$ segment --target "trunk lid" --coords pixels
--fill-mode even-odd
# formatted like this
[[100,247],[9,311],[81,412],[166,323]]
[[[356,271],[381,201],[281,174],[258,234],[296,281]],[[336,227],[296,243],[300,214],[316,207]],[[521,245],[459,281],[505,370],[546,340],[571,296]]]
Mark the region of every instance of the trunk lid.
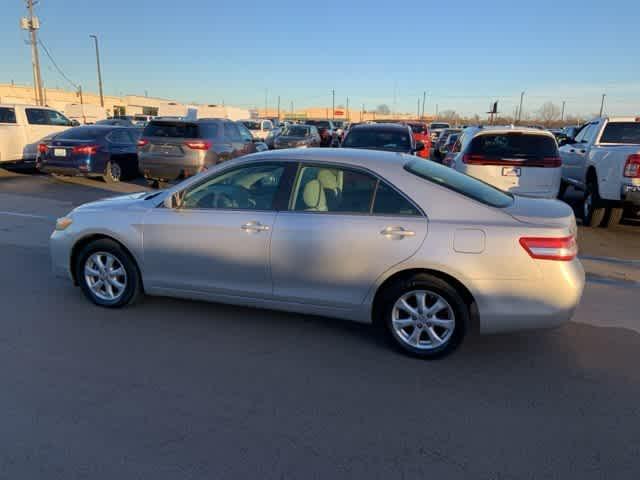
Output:
[[566,203],[553,199],[540,199],[514,195],[514,201],[512,205],[503,209],[507,213],[517,220],[524,223],[541,226],[562,227],[567,228],[572,235],[575,235],[577,231],[576,221],[573,211]]

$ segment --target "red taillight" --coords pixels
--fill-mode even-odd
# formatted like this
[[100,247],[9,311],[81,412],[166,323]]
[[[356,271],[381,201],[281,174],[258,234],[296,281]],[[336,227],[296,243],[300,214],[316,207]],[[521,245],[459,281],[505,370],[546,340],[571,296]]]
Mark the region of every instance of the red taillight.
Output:
[[81,146],[77,146],[73,147],[72,152],[74,154],[85,154],[85,155],[98,153],[97,152],[100,147],[99,145],[83,145]]
[[41,143],[38,145],[38,152],[42,154],[44,154],[47,152],[48,148],[47,144]]
[[633,154],[629,155],[626,161],[624,169],[624,176],[632,178],[640,178],[640,154]]
[[524,237],[520,238],[519,242],[532,258],[537,259],[567,261],[574,259],[577,256],[578,248],[575,236],[554,238],[540,237]]
[[186,141],[185,140],[184,145],[191,149],[198,150],[207,150],[211,147],[212,143],[211,141],[205,140],[198,140],[196,141]]
[[561,158],[558,156],[546,157],[535,159],[509,159],[490,157],[479,154],[465,154],[462,158],[463,163],[471,165],[488,165],[511,166],[536,167],[547,168],[556,168],[561,166]]
[[149,143],[150,142],[146,139],[142,138],[137,141],[137,146],[138,148],[143,147]]

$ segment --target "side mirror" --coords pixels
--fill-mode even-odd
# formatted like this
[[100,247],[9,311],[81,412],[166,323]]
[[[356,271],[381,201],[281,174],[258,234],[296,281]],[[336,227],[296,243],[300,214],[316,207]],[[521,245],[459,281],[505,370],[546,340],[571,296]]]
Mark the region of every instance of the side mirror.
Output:
[[575,141],[571,138],[563,138],[558,141],[559,146],[569,145],[575,143]]
[[415,150],[416,152],[423,151],[425,148],[425,146],[423,142],[418,141],[416,144]]
[[69,122],[69,126],[71,126],[75,127],[80,125],[79,121],[74,119]]

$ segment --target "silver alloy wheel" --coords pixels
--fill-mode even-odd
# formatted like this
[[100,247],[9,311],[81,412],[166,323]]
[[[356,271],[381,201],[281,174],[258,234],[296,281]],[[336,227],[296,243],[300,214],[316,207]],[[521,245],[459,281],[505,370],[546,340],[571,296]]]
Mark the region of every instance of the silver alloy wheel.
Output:
[[392,310],[392,325],[395,336],[408,346],[422,350],[432,350],[445,344],[451,337],[455,328],[455,315],[452,307],[440,294],[427,290],[413,290],[402,295],[395,303]]
[[104,252],[95,252],[85,261],[84,272],[86,284],[95,296],[104,301],[116,301],[123,295],[127,285],[127,275],[124,267],[117,257],[110,253]]
[[122,170],[120,166],[117,162],[111,162],[110,165],[110,174],[113,180],[115,181],[119,181],[122,174]]

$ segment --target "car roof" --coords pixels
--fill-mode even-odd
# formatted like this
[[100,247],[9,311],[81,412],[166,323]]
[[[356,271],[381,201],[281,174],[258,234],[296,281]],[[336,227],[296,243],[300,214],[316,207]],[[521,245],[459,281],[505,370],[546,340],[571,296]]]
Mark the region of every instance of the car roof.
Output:
[[538,135],[544,135],[548,136],[553,137],[552,133],[546,130],[542,130],[537,128],[517,126],[510,125],[512,126],[491,126],[469,127],[467,130],[471,132],[474,136],[483,134],[498,133],[512,133],[516,132],[523,133]]
[[401,131],[405,132],[409,129],[407,125],[392,123],[363,123],[352,127],[353,130],[363,130],[367,129],[385,131]]
[[342,148],[309,148],[307,149],[295,149],[273,150],[247,155],[239,158],[238,160],[293,161],[315,163],[337,163],[370,169],[377,171],[383,171],[389,168],[401,168],[409,161],[417,157],[397,152],[393,152],[373,150]]

